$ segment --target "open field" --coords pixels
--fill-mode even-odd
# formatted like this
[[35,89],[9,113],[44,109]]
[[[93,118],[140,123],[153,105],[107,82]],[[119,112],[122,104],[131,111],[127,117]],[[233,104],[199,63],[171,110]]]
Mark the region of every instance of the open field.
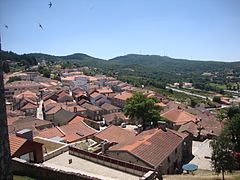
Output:
[[25,176],[21,176],[15,175],[14,176],[13,180],[36,180],[36,179]]
[[[222,177],[221,174],[217,175],[214,172],[206,170],[198,170],[193,173],[195,174],[179,175],[165,175],[163,176],[163,180],[221,180]],[[237,171],[232,173],[226,173],[225,175],[225,179],[228,180],[239,180],[240,178],[240,171]]]

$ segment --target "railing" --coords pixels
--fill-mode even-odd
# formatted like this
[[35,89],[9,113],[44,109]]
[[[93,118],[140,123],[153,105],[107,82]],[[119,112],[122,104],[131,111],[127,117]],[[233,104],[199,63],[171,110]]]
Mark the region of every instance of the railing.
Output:
[[146,173],[146,172],[150,171],[154,171],[154,169],[134,164],[124,161],[123,161],[113,158],[101,155],[100,155],[90,152],[83,150],[70,146],[69,147],[69,151],[71,151],[79,153],[85,156],[89,156],[89,157],[97,159],[103,161],[120,166],[131,169],[142,172]]

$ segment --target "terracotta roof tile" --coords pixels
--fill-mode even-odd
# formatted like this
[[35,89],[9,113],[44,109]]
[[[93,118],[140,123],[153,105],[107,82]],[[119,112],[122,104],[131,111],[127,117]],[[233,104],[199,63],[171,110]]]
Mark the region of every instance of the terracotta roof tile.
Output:
[[86,118],[79,116],[77,116],[75,117],[67,123],[70,124],[72,124],[79,123],[79,122],[84,120]]
[[14,155],[15,151],[16,153],[18,149],[23,146],[23,144],[27,142],[27,139],[21,138],[22,137],[18,137],[11,135],[9,136],[9,140],[10,146],[11,156]]
[[86,109],[93,111],[100,111],[103,109],[97,106],[92,105],[88,103],[83,103],[85,104],[80,105]]
[[129,93],[125,91],[123,92],[122,92],[118,94],[115,96],[114,97],[115,99],[126,100],[129,98],[130,98],[134,95],[131,93]]
[[54,127],[52,128],[50,128],[39,131],[39,132],[38,136],[46,138],[59,137],[63,137],[64,135],[58,128]]
[[108,151],[115,151],[124,150],[129,152],[133,154],[153,166],[157,166],[177,148],[183,141],[186,136],[185,134],[181,133],[168,129],[164,131],[160,129],[152,129],[144,131],[137,135],[133,131],[129,131],[117,126],[112,125],[100,132],[95,135],[98,138],[103,140],[106,139],[110,142],[116,142],[117,144],[110,147]]
[[37,105],[30,103],[28,103],[22,107],[21,106],[21,110],[30,109],[37,109]]
[[105,103],[101,105],[101,108],[108,111],[111,110],[118,110],[122,109],[118,107],[108,103]]
[[103,96],[99,93],[95,92],[91,94],[90,97],[95,98],[99,96]]
[[191,121],[195,122],[197,119],[197,117],[193,115],[182,110],[177,109],[174,109],[170,110],[162,114],[161,115],[161,116],[166,118],[171,121],[177,125],[181,125],[186,123],[190,121]]
[[[58,127],[51,128],[40,131],[38,136],[48,138],[56,137],[57,136],[67,140],[68,144],[69,143],[79,140],[88,136],[96,133],[96,130],[95,130],[87,125],[82,121],[81,121],[74,123],[65,125]],[[82,134],[82,136],[78,134],[76,133],[78,133]]]

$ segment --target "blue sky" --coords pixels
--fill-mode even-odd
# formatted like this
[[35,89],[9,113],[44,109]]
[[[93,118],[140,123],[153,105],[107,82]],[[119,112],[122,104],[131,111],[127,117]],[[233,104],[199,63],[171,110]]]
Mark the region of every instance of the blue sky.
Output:
[[[53,7],[48,9],[49,0],[0,0],[0,25],[2,40],[2,46],[4,50],[10,50],[19,53],[41,52],[56,55],[65,55],[78,52],[85,53],[92,56],[107,59],[122,55],[133,53],[142,54],[167,55],[171,57],[204,60],[214,60],[233,61],[240,60],[240,0],[51,0]],[[38,23],[42,24],[43,30],[38,27]],[[8,25],[8,29],[4,28],[4,24]]]

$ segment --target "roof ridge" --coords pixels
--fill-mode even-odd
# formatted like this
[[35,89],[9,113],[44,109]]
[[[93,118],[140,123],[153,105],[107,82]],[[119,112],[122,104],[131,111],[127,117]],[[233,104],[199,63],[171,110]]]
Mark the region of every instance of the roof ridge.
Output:
[[84,122],[85,118],[84,120],[80,121],[81,122],[86,126],[91,129],[95,131],[95,132],[99,132],[97,130],[88,125]]
[[110,128],[111,127],[116,125],[111,124],[111,125],[101,131],[100,131],[97,133],[95,134],[97,135],[102,132]]
[[[179,136],[180,132],[176,131],[173,130],[168,128],[168,130],[171,130],[169,131],[176,135],[183,139],[184,139],[180,134]],[[192,122],[191,120],[190,122]],[[176,134],[176,132],[177,132],[177,133]],[[183,132],[183,134],[184,134],[184,133]]]
[[57,125],[56,128],[65,136],[66,136],[65,132],[59,127]]

